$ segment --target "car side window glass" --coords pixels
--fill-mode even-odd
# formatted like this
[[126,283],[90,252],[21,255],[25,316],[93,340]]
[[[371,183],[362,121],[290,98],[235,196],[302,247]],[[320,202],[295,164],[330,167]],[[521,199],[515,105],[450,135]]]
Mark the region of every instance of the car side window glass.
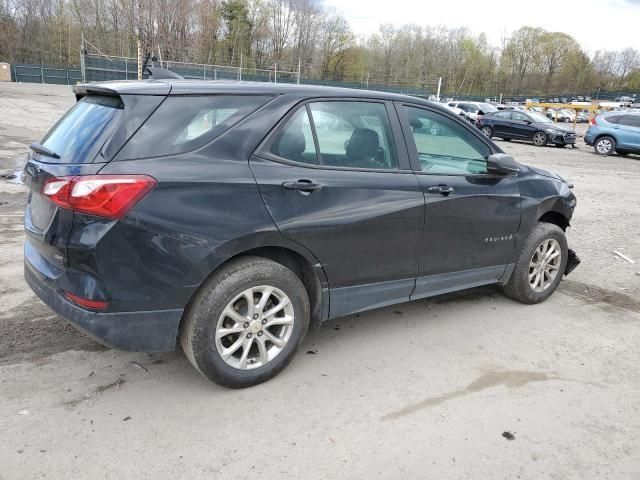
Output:
[[487,173],[487,163],[486,159],[492,152],[487,145],[461,125],[454,121],[438,113],[416,107],[402,106],[412,131],[422,171],[431,174],[451,175],[480,174]]
[[503,111],[493,114],[500,119],[504,120],[509,119],[511,118],[512,112],[508,111]]
[[518,112],[513,112],[512,115],[512,119],[516,121],[528,121],[530,120],[528,116],[525,114]]
[[306,105],[298,109],[277,134],[270,146],[269,152],[274,155],[292,161],[310,164],[318,164],[316,149]]
[[190,95],[186,96],[168,96],[117,155],[119,160],[178,154],[194,150],[213,140],[266,103],[272,97],[266,96],[236,95]]
[[395,147],[389,120],[385,105],[381,103],[349,101],[328,101],[309,103],[318,143],[321,163],[327,166],[374,169],[397,169],[398,165]]
[[623,115],[614,115],[606,117],[606,121],[611,124],[616,124],[616,125],[620,123],[622,116]]
[[634,115],[624,115],[619,123],[622,125],[627,126],[636,127],[640,127],[640,116]]

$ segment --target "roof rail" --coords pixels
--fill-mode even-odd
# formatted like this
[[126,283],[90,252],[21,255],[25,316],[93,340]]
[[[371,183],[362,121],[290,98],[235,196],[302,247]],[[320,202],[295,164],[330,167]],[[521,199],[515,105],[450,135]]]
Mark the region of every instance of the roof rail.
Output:
[[156,67],[146,67],[146,69],[149,74],[149,79],[183,79],[183,77],[174,72],[164,68]]

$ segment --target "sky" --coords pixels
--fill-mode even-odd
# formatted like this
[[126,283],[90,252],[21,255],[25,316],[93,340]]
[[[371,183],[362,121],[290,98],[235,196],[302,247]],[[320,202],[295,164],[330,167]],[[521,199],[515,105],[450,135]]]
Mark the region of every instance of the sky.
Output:
[[421,0],[325,0],[325,5],[340,12],[346,17],[357,36],[376,33],[381,23],[393,23],[396,27],[404,24],[433,25],[443,25],[451,27],[467,26],[473,33],[486,33],[491,44],[498,47],[503,36],[525,25],[543,28],[550,31],[562,31],[574,37],[588,53],[592,54],[598,50],[617,50],[629,47],[640,49],[640,0],[537,0],[533,1],[511,0],[443,0],[435,1]]

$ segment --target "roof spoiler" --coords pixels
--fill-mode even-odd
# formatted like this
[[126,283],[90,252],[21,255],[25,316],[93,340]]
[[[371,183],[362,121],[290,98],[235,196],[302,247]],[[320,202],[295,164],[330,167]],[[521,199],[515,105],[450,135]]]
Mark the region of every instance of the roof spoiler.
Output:
[[149,74],[149,79],[183,79],[183,77],[172,71],[164,68],[156,67],[146,67],[146,69]]

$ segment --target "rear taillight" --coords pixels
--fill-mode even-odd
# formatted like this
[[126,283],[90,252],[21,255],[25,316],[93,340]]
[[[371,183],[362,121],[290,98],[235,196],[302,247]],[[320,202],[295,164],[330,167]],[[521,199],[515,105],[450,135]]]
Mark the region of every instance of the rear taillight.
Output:
[[75,212],[116,219],[120,218],[128,211],[147,193],[158,183],[154,178],[144,175],[90,175],[92,176],[56,177],[46,180],[43,186],[42,193],[58,206]]
[[589,122],[591,126],[597,126],[596,118],[595,117],[591,117]]

